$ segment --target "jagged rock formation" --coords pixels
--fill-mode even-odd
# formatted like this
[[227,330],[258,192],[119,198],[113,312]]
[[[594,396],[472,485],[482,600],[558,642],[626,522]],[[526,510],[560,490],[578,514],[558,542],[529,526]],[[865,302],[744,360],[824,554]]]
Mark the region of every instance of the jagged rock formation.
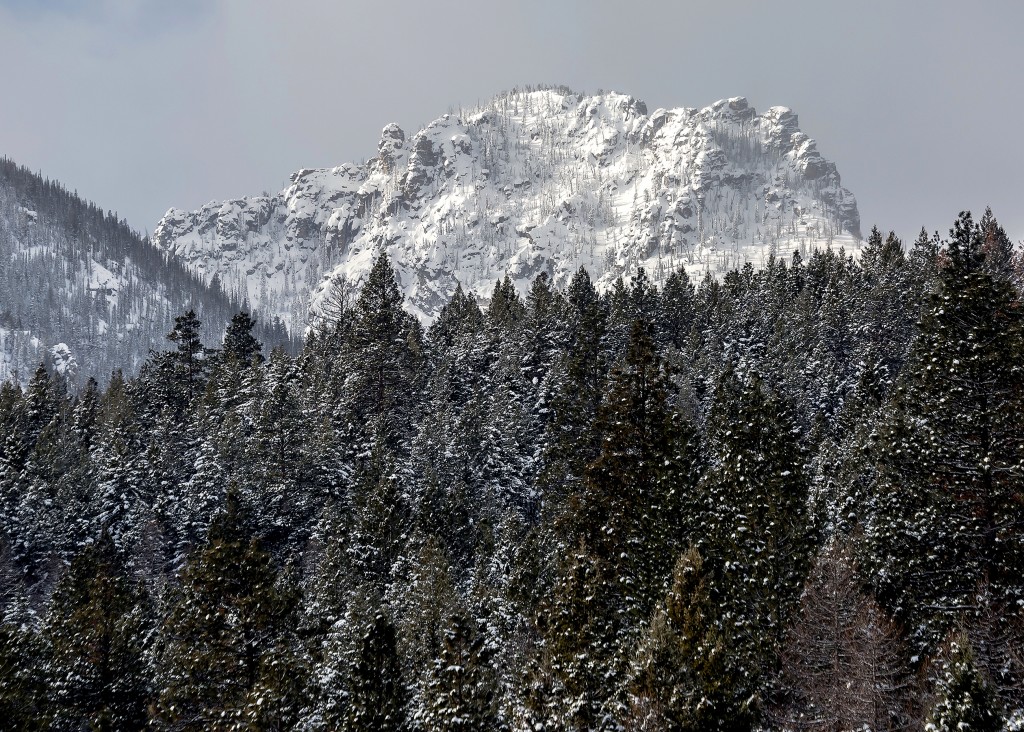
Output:
[[682,108],[649,112],[640,100],[614,93],[585,96],[562,88],[519,91],[501,95],[479,109],[447,113],[409,138],[395,123],[384,128],[375,156],[366,162],[294,173],[290,186],[279,194],[209,204],[192,213],[171,208],[156,228],[154,241],[209,281],[216,275],[228,290],[243,293],[261,310],[278,315],[292,326],[301,325],[331,292],[364,276],[379,251],[389,252],[413,311],[429,320],[448,299],[457,283],[486,300],[496,280],[508,273],[521,289],[543,270],[560,286],[582,265],[603,287],[643,266],[656,282],[681,265],[694,274],[717,273],[803,248],[838,246],[855,249],[861,238],[856,198],[842,186],[835,165],[822,157],[790,109],[774,106],[759,116],[742,97],[723,100],[702,109]]

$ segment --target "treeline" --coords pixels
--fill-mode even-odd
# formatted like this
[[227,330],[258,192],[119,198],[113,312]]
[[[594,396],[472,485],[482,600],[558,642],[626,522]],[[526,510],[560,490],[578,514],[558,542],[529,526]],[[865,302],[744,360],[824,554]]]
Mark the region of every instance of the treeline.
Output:
[[264,352],[246,313],[233,317],[217,349],[204,347],[194,312],[176,318],[168,350],[152,355],[134,379],[115,374],[104,391],[92,383],[72,397],[61,379],[40,367],[26,390],[9,383],[0,390],[0,507],[3,623],[0,627],[0,718],[13,729],[592,730],[1003,730],[1024,725],[1024,319],[1021,260],[989,211],[978,223],[962,213],[945,241],[923,234],[909,247],[874,230],[858,261],[831,250],[692,284],[681,270],[657,290],[642,272],[600,295],[583,269],[561,293],[541,274],[523,299],[506,278],[484,309],[459,289],[427,332],[405,311],[390,263],[381,257],[356,298],[332,303],[333,322],[310,335],[300,356]]
[[[212,327],[204,335],[212,341],[219,326],[246,305],[242,293],[226,293],[216,284],[210,286],[178,260],[170,259],[111,212],[106,211],[6,158],[0,158],[0,378],[17,378],[26,383],[41,358],[54,365],[48,349],[65,342],[76,365],[58,364],[78,388],[91,376],[105,381],[115,367],[134,375],[153,348],[160,348],[180,311],[192,308],[202,313]],[[258,324],[258,336],[297,352],[299,344],[279,322]]]

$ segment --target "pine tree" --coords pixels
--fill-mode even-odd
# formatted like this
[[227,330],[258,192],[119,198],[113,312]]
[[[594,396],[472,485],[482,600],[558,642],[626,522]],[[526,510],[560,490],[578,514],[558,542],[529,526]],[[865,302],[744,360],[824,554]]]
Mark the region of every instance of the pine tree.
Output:
[[381,446],[376,447],[367,466],[357,475],[351,498],[353,513],[347,548],[349,565],[360,581],[375,584],[381,589],[391,580],[395,566],[408,539],[410,512],[408,497],[400,476],[396,474],[394,461]]
[[683,538],[679,517],[685,497],[689,495],[695,462],[692,430],[667,405],[669,386],[647,328],[639,322],[633,328],[625,361],[613,374],[597,425],[601,438],[601,454],[587,469],[581,492],[573,497],[561,531],[572,554],[561,562],[551,600],[542,607],[542,625],[555,657],[553,663],[566,689],[571,717],[580,725],[597,723],[601,708],[624,681],[625,659],[621,649],[628,646],[666,589],[674,556],[680,549]]
[[201,391],[201,382],[204,371],[204,349],[200,336],[201,324],[194,310],[190,310],[184,314],[175,318],[174,328],[167,336],[168,340],[176,344],[177,348],[172,355],[172,362],[183,388],[186,405]]
[[457,614],[449,619],[444,630],[441,652],[433,663],[425,692],[426,704],[419,722],[427,731],[452,732],[459,730],[503,730],[498,716],[496,679],[492,668],[491,651],[487,646],[485,637],[467,617]]
[[0,718],[6,728],[26,731],[50,729],[51,717],[46,662],[46,646],[34,629],[23,623],[6,621],[0,625]]
[[508,330],[512,329],[519,325],[525,316],[526,309],[510,278],[507,274],[504,279],[497,282],[487,312],[488,320],[492,327],[501,328]]
[[145,644],[150,631],[146,596],[126,575],[110,536],[105,533],[96,544],[83,550],[73,561],[69,570],[59,583],[50,606],[45,635],[50,651],[50,680],[55,725],[60,728],[87,728],[97,730],[118,730],[144,727],[151,692],[151,676]]
[[263,363],[264,359],[262,354],[263,344],[252,334],[257,322],[248,312],[242,311],[233,316],[224,334],[222,353],[224,359],[244,367],[254,362]]
[[993,692],[988,680],[983,677],[976,664],[973,653],[966,638],[961,635],[950,639],[940,661],[939,676],[936,682],[935,699],[925,726],[926,732],[951,732],[965,730],[973,732],[997,732],[1003,729],[1001,716],[997,708]]
[[182,574],[180,592],[161,630],[158,676],[161,692],[151,711],[152,723],[157,729],[240,729],[252,715],[253,691],[267,680],[265,661],[275,650],[293,625],[297,598],[279,583],[269,555],[246,536],[236,494],[229,492],[226,510],[212,524],[207,545],[190,560]]
[[695,290],[684,268],[680,268],[671,273],[665,283],[661,296],[661,304],[659,324],[659,340],[678,349],[683,347],[688,342],[695,315]]
[[551,414],[548,420],[537,482],[541,493],[543,521],[550,529],[565,509],[568,497],[579,490],[585,467],[598,456],[597,436],[591,427],[603,394],[606,371],[602,346],[607,324],[607,314],[586,270],[581,268],[572,279],[566,294],[566,317],[564,354],[554,368],[547,389],[550,395],[547,400]]
[[383,732],[399,732],[409,728],[406,705],[407,696],[402,677],[397,648],[395,627],[384,614],[378,614],[365,630],[359,653],[351,673],[351,688],[345,730],[379,730]]
[[919,648],[930,648],[943,637],[980,582],[989,582],[997,601],[1014,603],[1024,599],[1019,567],[1024,565],[1024,537],[1020,516],[1024,470],[1024,435],[1019,428],[1019,415],[1024,412],[1024,311],[1014,287],[986,272],[983,234],[966,212],[955,222],[938,277],[938,290],[929,298],[905,373],[876,435],[871,453],[877,471],[862,561],[874,574],[878,598],[905,622]]
[[353,459],[363,460],[371,445],[378,440],[390,451],[405,455],[409,449],[413,425],[419,413],[419,397],[422,391],[422,330],[418,321],[402,309],[403,299],[395,274],[386,254],[381,254],[370,273],[355,305],[351,322],[345,335],[344,367],[336,372],[341,405],[335,421],[348,441]]
[[712,599],[708,573],[698,550],[693,546],[680,555],[673,571],[673,583],[664,600],[654,612],[646,637],[642,640],[629,677],[629,724],[636,729],[664,729],[676,732],[697,732],[701,730],[750,730],[756,712],[750,705],[751,699],[742,693],[745,683],[738,665],[730,626],[720,622],[719,611]]
[[709,465],[698,486],[698,494],[704,497],[706,511],[695,527],[701,526],[694,536],[706,565],[712,568],[711,589],[722,625],[729,626],[735,663],[745,682],[739,693],[757,700],[764,693],[769,672],[777,662],[783,632],[799,596],[813,545],[807,514],[808,485],[803,468],[805,459],[786,410],[755,373],[742,380],[731,367],[725,368],[716,387],[715,406],[708,419],[711,431]]

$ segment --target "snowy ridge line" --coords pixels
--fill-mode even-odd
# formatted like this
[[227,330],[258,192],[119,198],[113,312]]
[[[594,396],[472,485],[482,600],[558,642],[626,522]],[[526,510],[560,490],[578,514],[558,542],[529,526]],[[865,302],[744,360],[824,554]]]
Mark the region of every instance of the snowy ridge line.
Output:
[[385,126],[374,157],[364,163],[297,171],[286,189],[278,194],[210,203],[193,213],[171,208],[155,229],[154,242],[210,281],[216,276],[227,291],[246,299],[267,316],[278,316],[292,328],[301,327],[335,288],[361,281],[381,250],[389,253],[412,312],[429,322],[460,284],[482,301],[489,298],[495,281],[508,274],[522,292],[540,272],[548,272],[556,286],[565,286],[573,272],[584,266],[602,290],[642,266],[659,285],[674,268],[685,267],[691,275],[716,274],[797,251],[838,246],[854,254],[860,245],[860,221],[855,198],[843,185],[835,165],[822,157],[789,108],[773,107],[760,115],[740,96],[703,107],[648,110],[642,101],[617,93],[586,96],[562,88],[510,92],[474,110],[445,114],[410,137],[394,123]]

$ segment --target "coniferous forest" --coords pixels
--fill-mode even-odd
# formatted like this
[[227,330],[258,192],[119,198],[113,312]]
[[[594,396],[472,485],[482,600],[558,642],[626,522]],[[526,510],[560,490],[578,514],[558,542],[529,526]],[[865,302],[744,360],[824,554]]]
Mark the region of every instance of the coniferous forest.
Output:
[[382,256],[358,293],[331,303],[331,321],[309,334],[299,356],[264,351],[248,313],[235,315],[218,344],[203,343],[196,313],[178,316],[165,346],[138,371],[75,388],[41,365],[25,388],[7,382],[0,391],[0,724],[4,729],[107,730],[991,730],[1024,729],[1024,264],[990,211],[977,221],[963,212],[946,238],[924,233],[910,244],[874,230],[858,258],[827,250],[692,283],[681,270],[656,289],[642,270],[601,295],[583,269],[559,292],[542,273],[523,298],[506,278],[483,309],[460,289],[428,329],[405,311],[390,263]]

